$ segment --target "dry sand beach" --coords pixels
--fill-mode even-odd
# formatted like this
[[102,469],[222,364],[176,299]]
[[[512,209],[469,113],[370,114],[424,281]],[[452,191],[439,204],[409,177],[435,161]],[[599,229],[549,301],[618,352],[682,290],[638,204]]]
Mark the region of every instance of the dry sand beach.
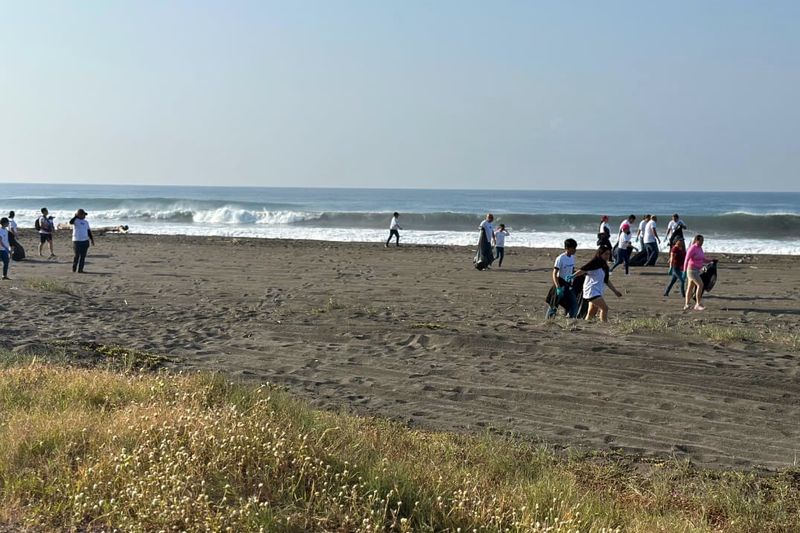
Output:
[[[79,350],[88,343],[125,346],[174,357],[176,368],[223,371],[234,379],[263,380],[280,384],[317,405],[395,419],[414,426],[439,430],[504,432],[568,447],[684,457],[704,466],[781,469],[800,460],[800,355],[797,351],[800,279],[796,256],[720,256],[720,281],[706,300],[707,312],[684,314],[678,289],[665,300],[666,267],[633,269],[627,278],[618,270],[611,279],[625,294],[620,300],[607,293],[612,315],[609,324],[544,319],[544,299],[556,250],[508,248],[504,268],[480,273],[471,267],[472,248],[417,246],[384,249],[382,243],[368,244],[141,235],[104,235],[90,251],[85,275],[71,274],[71,249],[66,231],[56,237],[56,262],[38,258],[32,232],[25,232],[22,239],[31,260],[11,265],[11,280],[0,284],[0,301],[6,313],[2,338],[5,348],[28,353]],[[643,317],[670,327],[644,328]],[[580,250],[577,264],[589,259],[592,252]],[[713,336],[713,331],[744,334]]]

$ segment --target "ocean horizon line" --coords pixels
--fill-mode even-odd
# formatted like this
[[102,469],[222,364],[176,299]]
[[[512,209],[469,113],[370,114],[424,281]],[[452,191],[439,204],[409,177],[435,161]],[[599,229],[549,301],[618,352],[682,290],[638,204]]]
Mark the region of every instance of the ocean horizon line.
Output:
[[[0,184],[17,186],[34,187],[40,186],[63,187],[100,187],[123,188],[129,187],[154,188],[215,189],[302,190],[321,190],[344,191],[351,190],[374,191],[431,191],[444,192],[453,191],[497,193],[497,189],[476,188],[408,187],[356,186],[312,186],[238,185],[234,184],[228,185],[160,184],[137,183],[65,182],[40,182],[30,183],[15,181],[4,182],[0,180]],[[698,190],[654,189],[637,189],[622,192],[686,194],[763,194],[767,195],[800,194],[800,189],[794,190],[767,191],[755,189]],[[538,192],[569,193],[573,192],[618,194],[622,191],[610,189],[582,189],[578,191],[571,189],[547,188],[510,188],[501,190],[505,192]]]

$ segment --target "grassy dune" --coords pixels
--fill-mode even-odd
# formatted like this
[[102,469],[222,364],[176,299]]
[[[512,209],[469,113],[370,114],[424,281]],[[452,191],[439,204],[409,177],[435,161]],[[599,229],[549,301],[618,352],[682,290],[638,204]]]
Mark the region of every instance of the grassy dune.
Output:
[[82,369],[9,359],[0,369],[0,523],[36,530],[211,531],[581,531],[794,531],[800,521],[800,470],[775,474],[699,471],[682,462],[643,460],[613,455],[559,455],[544,447],[488,435],[472,436],[415,431],[384,421],[316,411],[269,386],[255,387],[232,384],[217,376]]

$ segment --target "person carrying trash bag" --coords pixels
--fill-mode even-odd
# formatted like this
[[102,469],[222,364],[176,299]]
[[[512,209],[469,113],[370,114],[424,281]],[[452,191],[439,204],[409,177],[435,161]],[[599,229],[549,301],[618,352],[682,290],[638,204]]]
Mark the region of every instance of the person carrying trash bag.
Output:
[[494,231],[492,223],[494,219],[493,214],[489,213],[479,227],[479,234],[478,249],[473,260],[474,267],[479,270],[489,269],[494,260],[494,254],[492,248],[494,237]]
[[574,270],[575,260],[574,256],[577,248],[577,242],[570,238],[565,240],[564,245],[564,252],[557,257],[555,261],[551,277],[553,282],[547,297],[548,307],[546,314],[547,318],[555,317],[559,305],[563,307],[568,317],[575,318],[578,312],[578,302],[571,283]]

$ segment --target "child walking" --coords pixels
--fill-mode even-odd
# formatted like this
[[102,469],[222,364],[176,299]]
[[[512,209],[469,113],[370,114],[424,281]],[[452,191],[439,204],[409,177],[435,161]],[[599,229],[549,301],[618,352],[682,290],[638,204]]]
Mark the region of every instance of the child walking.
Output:
[[504,245],[505,237],[509,235],[509,233],[506,229],[504,224],[500,223],[498,229],[494,233],[495,249],[496,253],[495,260],[498,260],[498,267],[502,267],[502,264],[504,256]]

